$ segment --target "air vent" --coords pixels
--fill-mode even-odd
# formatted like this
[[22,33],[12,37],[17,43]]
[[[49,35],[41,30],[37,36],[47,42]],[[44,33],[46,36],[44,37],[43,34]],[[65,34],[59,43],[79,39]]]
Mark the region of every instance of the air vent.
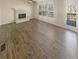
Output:
[[6,47],[5,43],[1,45],[0,48],[0,52],[4,51],[6,48]]

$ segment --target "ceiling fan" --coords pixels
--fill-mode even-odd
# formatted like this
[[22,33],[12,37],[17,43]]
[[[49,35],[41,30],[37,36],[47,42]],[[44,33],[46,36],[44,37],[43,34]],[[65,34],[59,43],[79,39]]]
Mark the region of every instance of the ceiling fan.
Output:
[[26,0],[26,2],[31,3],[36,3],[36,1],[34,0]]

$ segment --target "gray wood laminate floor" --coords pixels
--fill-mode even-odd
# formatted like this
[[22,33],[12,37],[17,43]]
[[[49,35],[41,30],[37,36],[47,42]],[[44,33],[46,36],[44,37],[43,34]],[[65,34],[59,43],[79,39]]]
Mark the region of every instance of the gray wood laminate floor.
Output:
[[0,52],[0,59],[77,59],[77,57],[78,53],[77,55],[78,49],[77,51],[78,46],[77,43],[78,45],[78,40],[77,36],[78,34],[74,32],[60,28],[50,24],[37,20],[33,19],[31,21],[18,24],[14,24],[16,23],[6,25],[0,26],[0,44],[2,44],[2,42],[6,44],[6,50],[2,52]]

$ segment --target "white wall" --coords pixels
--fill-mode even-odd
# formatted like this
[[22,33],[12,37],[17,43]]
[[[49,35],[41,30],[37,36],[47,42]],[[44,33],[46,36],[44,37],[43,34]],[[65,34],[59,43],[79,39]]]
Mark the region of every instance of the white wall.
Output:
[[21,0],[0,0],[0,25],[4,24],[8,24],[9,23],[14,22],[14,9],[13,11],[14,8],[19,10],[23,10],[21,9],[28,11],[26,12],[29,19],[32,18],[32,11],[31,13],[32,9],[32,5],[26,3],[25,1]]
[[[36,18],[40,20],[59,26],[64,28],[70,29],[67,27],[67,25],[66,25],[66,0],[52,0],[52,1],[50,1],[49,3],[53,3],[54,4],[55,17],[54,18],[51,18],[46,16],[40,16],[38,12],[40,11],[38,10],[39,4],[42,4],[42,2],[40,3],[38,3],[34,5],[36,7],[34,9],[36,10],[34,11],[35,12],[35,18]],[[73,31],[77,31],[77,27],[76,28],[72,28],[71,30],[73,30]],[[46,2],[47,4],[48,2]],[[45,3],[45,2],[44,3]]]
[[[0,10],[0,18],[1,20],[1,8]],[[0,20],[0,25],[1,25],[1,21]]]

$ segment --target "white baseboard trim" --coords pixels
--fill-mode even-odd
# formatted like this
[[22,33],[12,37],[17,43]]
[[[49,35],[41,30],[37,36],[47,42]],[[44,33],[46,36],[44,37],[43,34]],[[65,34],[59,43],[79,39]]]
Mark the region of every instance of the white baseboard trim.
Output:
[[[37,20],[45,22],[53,25],[64,29],[72,31],[78,33],[78,31],[76,30],[71,29],[67,28],[67,25],[66,27],[55,24],[47,22],[48,21],[42,21],[44,20],[37,19]],[[34,19],[36,19],[35,17]]]

